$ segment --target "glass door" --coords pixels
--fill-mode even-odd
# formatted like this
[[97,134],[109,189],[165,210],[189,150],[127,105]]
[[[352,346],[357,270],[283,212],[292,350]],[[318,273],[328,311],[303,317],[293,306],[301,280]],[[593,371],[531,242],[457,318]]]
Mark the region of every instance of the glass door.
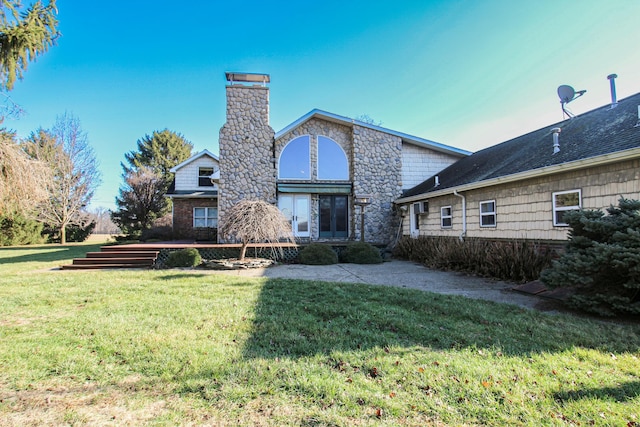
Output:
[[280,195],[278,199],[278,206],[284,215],[291,224],[294,236],[297,237],[310,237],[310,195],[295,195],[287,194],[285,195]]
[[348,196],[344,195],[321,195],[319,198],[319,219],[320,227],[319,236],[327,238],[348,238]]

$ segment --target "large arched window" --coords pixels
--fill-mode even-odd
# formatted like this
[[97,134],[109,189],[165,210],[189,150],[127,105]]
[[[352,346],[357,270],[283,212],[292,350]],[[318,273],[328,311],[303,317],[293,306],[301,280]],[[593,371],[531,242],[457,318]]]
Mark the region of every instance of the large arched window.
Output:
[[308,180],[311,178],[310,173],[310,139],[308,135],[304,135],[296,138],[290,141],[284,148],[280,156],[279,163],[279,178],[286,179],[304,179]]
[[328,137],[322,136],[318,136],[318,179],[325,180],[349,180],[349,167],[346,154],[340,145]]

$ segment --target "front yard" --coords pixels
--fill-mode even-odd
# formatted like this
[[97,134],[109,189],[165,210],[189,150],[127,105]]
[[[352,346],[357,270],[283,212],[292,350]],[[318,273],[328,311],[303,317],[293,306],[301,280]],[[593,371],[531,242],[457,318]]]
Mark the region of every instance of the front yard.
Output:
[[180,270],[142,271],[48,271],[52,267],[66,263],[97,245],[0,248],[0,425],[152,425],[341,426],[364,425],[414,426],[437,425],[587,425],[640,426],[640,324],[603,322],[564,315],[548,315],[511,306],[397,288],[294,280],[250,279]]

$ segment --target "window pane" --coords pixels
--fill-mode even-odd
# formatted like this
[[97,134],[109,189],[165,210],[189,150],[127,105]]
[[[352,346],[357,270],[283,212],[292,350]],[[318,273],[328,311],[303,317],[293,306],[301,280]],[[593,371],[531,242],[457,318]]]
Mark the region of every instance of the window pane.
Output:
[[568,207],[579,206],[579,192],[571,192],[573,193],[555,194],[555,201],[556,207]]
[[481,218],[481,225],[484,226],[492,226],[496,225],[496,219],[494,215],[483,215]]
[[493,202],[484,202],[480,204],[481,213],[491,213],[495,212],[495,203]]
[[279,177],[287,179],[310,179],[310,161],[309,140],[309,136],[301,136],[290,141],[285,147],[281,154],[279,162]]
[[442,208],[442,216],[451,216],[451,207],[445,207],[447,208]]
[[322,136],[318,136],[318,179],[345,180],[349,179],[349,170],[347,158],[341,147],[334,141],[329,138]]
[[194,208],[194,218],[204,218],[205,216],[205,209],[203,208]]
[[451,227],[452,225],[452,218],[442,218],[442,227]]

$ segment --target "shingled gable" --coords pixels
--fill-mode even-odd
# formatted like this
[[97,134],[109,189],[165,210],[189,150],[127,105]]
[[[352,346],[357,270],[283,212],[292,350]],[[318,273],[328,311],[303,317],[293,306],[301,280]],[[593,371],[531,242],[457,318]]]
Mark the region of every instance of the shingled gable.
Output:
[[465,150],[450,146],[426,139],[360,121],[343,116],[317,109],[314,109],[275,134],[276,139],[287,133],[293,129],[314,118],[321,119],[348,126],[356,124],[361,127],[367,128],[399,137],[405,143],[420,147],[432,149],[437,152],[459,156],[461,155],[466,156],[472,153]]
[[219,157],[210,152],[206,149],[205,149],[200,152],[194,155],[177,165],[170,169],[170,172],[175,173],[180,169],[185,166],[202,157],[206,155],[217,161],[219,161]]
[[[482,150],[462,159],[420,184],[406,191],[395,203],[407,203],[444,194],[450,194],[455,190],[461,191],[553,173],[640,156],[640,130],[638,112],[640,101],[640,93],[618,101],[617,108],[611,108],[610,104],[575,117],[543,128],[491,147]],[[560,128],[559,141],[560,151],[554,154],[553,145],[553,128]]]

